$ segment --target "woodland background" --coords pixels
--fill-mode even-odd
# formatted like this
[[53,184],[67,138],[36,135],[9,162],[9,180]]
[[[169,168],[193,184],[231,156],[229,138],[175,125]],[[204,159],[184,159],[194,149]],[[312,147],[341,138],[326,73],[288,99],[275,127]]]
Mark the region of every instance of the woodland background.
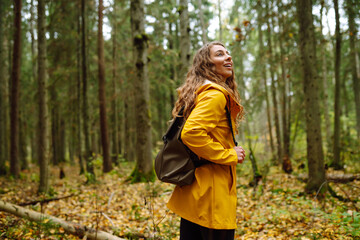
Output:
[[117,236],[131,238],[167,239],[176,238],[178,233],[178,219],[166,210],[165,203],[173,186],[157,182],[153,169],[153,162],[171,116],[171,111],[177,96],[176,90],[182,83],[195,51],[208,41],[219,40],[225,43],[233,58],[235,74],[246,115],[239,127],[238,142],[247,150],[247,162],[238,167],[239,203],[237,238],[252,239],[287,238],[312,239],[351,239],[360,237],[359,191],[360,187],[360,77],[359,44],[360,2],[355,0],[330,1],[292,0],[245,1],[205,0],[88,0],[66,1],[44,0],[0,1],[0,193],[1,237],[12,239],[24,238],[75,239],[85,234],[66,235],[69,229],[42,218],[34,222],[22,220],[6,213],[6,204],[32,205],[31,209],[73,222],[110,232]]

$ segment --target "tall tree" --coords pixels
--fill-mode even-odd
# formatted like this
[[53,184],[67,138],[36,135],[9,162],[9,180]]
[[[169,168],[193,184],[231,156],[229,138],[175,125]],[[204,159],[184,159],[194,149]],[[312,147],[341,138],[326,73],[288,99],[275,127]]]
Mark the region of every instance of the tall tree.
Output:
[[[32,66],[32,78],[33,82],[37,82],[37,69],[36,48],[35,44],[36,42],[35,38],[36,22],[36,14],[34,11],[34,0],[31,0],[30,7],[30,22],[29,27],[30,25],[31,46],[31,56],[32,62],[31,60]],[[36,120],[34,120],[34,122],[32,130],[32,138],[34,139],[31,143],[31,158],[34,162],[35,159],[38,160],[38,148],[36,143],[38,142],[38,136],[39,130],[37,129],[38,125]],[[38,110],[36,105],[35,109]]]
[[180,20],[180,57],[181,61],[180,76],[181,81],[185,76],[188,70],[189,65],[190,61],[190,30],[189,21],[188,4],[188,0],[180,0],[179,14]]
[[264,60],[265,53],[264,51],[263,32],[261,28],[262,26],[263,20],[262,11],[263,13],[263,8],[260,0],[258,0],[257,4],[258,24],[258,31],[259,37],[258,35],[259,53],[258,58],[260,62],[259,65],[261,69],[261,77],[263,81],[264,90],[266,107],[267,119],[267,124],[269,133],[270,141],[270,146],[272,154],[273,156],[275,152],[273,140],[272,127],[271,117],[270,110],[270,104],[267,83],[267,75]]
[[[267,39],[269,55],[270,68],[271,82],[271,93],[273,104],[273,114],[275,126],[276,137],[277,155],[277,159],[276,163],[280,164],[281,162],[282,164],[282,148],[281,139],[280,124],[278,111],[277,90],[276,92],[275,74],[276,70],[275,63],[275,58],[273,53],[272,34],[270,22],[270,13],[267,19]],[[269,7],[267,2],[266,5],[266,9],[269,10]]]
[[14,36],[13,55],[13,59],[11,79],[11,98],[10,127],[11,131],[10,146],[10,156],[11,160],[10,165],[10,170],[11,174],[15,177],[19,177],[20,172],[19,151],[19,99],[20,77],[20,70],[21,48],[21,16],[22,0],[14,0]]
[[221,15],[222,17],[222,11],[221,0],[218,0],[218,13],[219,29],[219,41],[223,41],[223,33],[222,20]]
[[135,113],[136,125],[136,166],[134,171],[132,174],[134,182],[141,181],[144,179],[149,180],[153,178],[152,150],[151,131],[151,124],[149,102],[150,96],[148,75],[147,74],[147,67],[148,61],[147,57],[148,41],[148,37],[145,32],[145,17],[144,0],[131,0],[130,12],[131,20],[131,25],[133,40],[133,53],[136,70],[136,75],[134,81],[135,103],[136,115]]
[[301,57],[301,61],[303,76],[303,86],[305,102],[306,133],[307,139],[307,149],[308,171],[309,177],[305,188],[306,192],[311,192],[318,191],[322,187],[322,192],[325,188],[326,190],[325,181],[324,156],[323,155],[321,129],[321,118],[319,108],[318,83],[316,79],[316,67],[315,40],[311,0],[296,0],[297,17],[299,22],[299,46]]
[[291,114],[287,114],[289,110],[290,106],[290,102],[287,98],[288,93],[287,92],[287,82],[285,65],[284,38],[285,31],[284,30],[284,17],[282,13],[283,9],[283,4],[281,0],[277,0],[277,6],[279,10],[278,21],[279,28],[278,43],[280,52],[280,56],[281,76],[279,79],[279,84],[281,95],[281,113],[282,117],[283,149],[283,155],[282,164],[283,170],[287,173],[292,173],[292,167],[290,159],[290,129],[288,128],[290,119],[287,117]]
[[110,150],[108,133],[107,118],[106,110],[105,83],[105,67],[104,50],[103,27],[103,0],[99,0],[98,13],[98,62],[99,84],[99,99],[100,115],[101,139],[103,154],[103,171],[104,173],[108,172],[112,170],[112,166],[110,156]]
[[350,64],[353,83],[353,87],[356,113],[356,121],[357,137],[359,141],[360,139],[360,91],[359,78],[357,72],[357,65],[356,67],[357,59],[356,42],[357,30],[355,22],[356,12],[355,13],[354,8],[356,1],[357,0],[346,0],[346,9],[348,17],[349,32],[350,38]]
[[340,130],[340,122],[341,108],[340,104],[341,84],[340,74],[341,54],[341,39],[340,30],[339,11],[338,0],[334,0],[333,3],[334,3],[336,23],[335,36],[336,40],[335,55],[334,70],[335,68],[335,97],[334,102],[335,100],[334,108],[335,106],[334,113],[334,132],[333,153],[334,157],[331,165],[336,169],[341,169],[342,165],[340,161],[340,137],[341,139]]
[[49,148],[48,119],[47,96],[46,54],[46,40],[45,33],[46,35],[45,14],[45,0],[39,0],[38,3],[38,88],[39,110],[39,137],[38,150],[39,156],[40,174],[40,178],[39,187],[38,191],[46,193],[49,188],[49,177],[48,173],[49,163]]
[[77,69],[76,100],[76,120],[77,126],[76,130],[77,146],[77,153],[79,160],[80,170],[80,174],[81,174],[85,173],[84,162],[84,158],[82,154],[82,141],[81,126],[82,128],[81,119],[81,115],[82,111],[81,104],[81,80],[82,82],[81,75],[81,64],[82,42],[82,36],[81,19],[82,5],[78,0],[77,4],[78,8],[77,17],[77,43],[79,47],[78,47],[76,52],[77,54],[76,59],[77,57]]
[[202,0],[198,0],[198,4],[199,14],[200,22],[202,33],[202,39],[204,46],[207,41],[207,30],[204,18],[204,15],[202,7]]
[[[7,150],[5,142],[6,143],[7,142],[6,137],[6,120],[7,114],[5,110],[6,108],[5,101],[6,103],[6,94],[5,96],[6,88],[5,66],[4,62],[0,65],[0,175],[5,175],[6,173],[6,166],[5,168],[6,157],[5,153]],[[5,59],[5,54],[4,43],[5,23],[4,25],[5,11],[5,5],[4,1],[1,1],[0,4],[0,59]]]
[[87,78],[86,45],[86,30],[85,1],[87,0],[81,0],[81,50],[82,72],[82,101],[83,105],[82,108],[83,128],[84,134],[85,152],[84,156],[86,163],[86,169],[89,174],[93,177],[95,177],[94,173],[94,169],[91,160],[92,154],[90,146],[89,125],[89,120],[88,97],[88,88],[87,86],[88,82]]
[[120,148],[118,132],[119,128],[118,111],[117,98],[118,94],[117,93],[117,86],[116,82],[118,81],[117,76],[117,40],[117,5],[115,0],[114,2],[113,9],[112,23],[113,21],[112,28],[112,80],[113,96],[111,100],[111,106],[112,114],[111,112],[112,126],[112,145],[111,143],[112,149],[112,161],[115,163],[119,162],[118,161],[118,157],[120,153],[121,148]]
[[322,42],[319,47],[320,47],[321,56],[322,72],[322,95],[321,100],[322,98],[324,116],[325,122],[326,143],[328,148],[331,147],[331,135],[330,120],[328,102],[328,94],[327,73],[328,75],[327,66],[327,58],[325,52],[325,43],[326,41],[322,33],[323,25],[322,16],[323,18],[323,13],[325,2],[323,1],[321,2],[320,15],[320,27],[321,39],[320,41]]

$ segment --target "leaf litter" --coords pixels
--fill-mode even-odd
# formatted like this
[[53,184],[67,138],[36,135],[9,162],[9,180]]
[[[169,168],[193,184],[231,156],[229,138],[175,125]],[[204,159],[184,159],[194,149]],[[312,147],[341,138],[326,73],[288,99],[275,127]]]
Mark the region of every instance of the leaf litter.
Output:
[[[129,184],[126,180],[133,168],[132,163],[123,163],[106,175],[97,170],[97,182],[93,184],[85,184],[86,179],[84,175],[79,175],[79,169],[73,166],[64,166],[66,178],[61,179],[53,177],[51,181],[51,192],[58,197],[74,194],[74,196],[40,205],[27,206],[27,208],[96,229],[103,230],[126,239],[179,239],[179,217],[168,210],[166,204],[171,194],[173,186],[162,182]],[[355,203],[347,202],[342,202],[328,195],[323,201],[319,201],[316,197],[303,194],[304,184],[295,178],[283,173],[278,168],[272,168],[266,179],[261,180],[256,190],[248,185],[250,177],[241,170],[238,175],[238,198],[236,239],[355,239],[360,239],[360,213],[355,210],[360,208],[359,201]],[[0,239],[81,239],[67,233],[61,227],[53,226],[47,222],[31,222],[0,211]],[[36,192],[38,183],[35,172],[23,171],[20,180],[12,180],[4,177],[0,177],[0,199],[15,204],[46,198],[50,196],[38,196]],[[331,185],[338,194],[345,192],[344,196],[357,200],[360,195],[360,182],[356,181],[349,184]],[[57,176],[58,168],[52,167],[50,176]]]

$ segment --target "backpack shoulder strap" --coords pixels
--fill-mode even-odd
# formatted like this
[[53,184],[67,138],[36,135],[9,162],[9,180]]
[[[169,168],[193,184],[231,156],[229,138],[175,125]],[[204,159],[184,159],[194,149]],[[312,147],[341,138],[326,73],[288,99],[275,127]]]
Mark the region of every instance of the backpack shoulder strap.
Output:
[[232,134],[233,140],[233,141],[236,147],[238,145],[237,141],[235,139],[234,133],[232,125],[231,116],[230,110],[231,106],[231,103],[230,96],[228,96],[229,109],[227,105],[225,106],[226,114],[229,126]]

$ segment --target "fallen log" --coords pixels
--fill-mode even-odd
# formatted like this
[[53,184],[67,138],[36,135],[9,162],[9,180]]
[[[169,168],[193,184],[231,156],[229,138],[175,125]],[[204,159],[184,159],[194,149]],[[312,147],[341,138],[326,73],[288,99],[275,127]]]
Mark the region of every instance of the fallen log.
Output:
[[108,240],[126,240],[115,236],[109,233],[91,228],[86,227],[79,224],[68,222],[50,215],[43,214],[21,207],[17,205],[5,202],[0,199],[0,210],[31,221],[44,221],[44,219],[49,219],[51,222],[60,226],[68,233],[75,235],[81,238],[83,238],[85,235],[87,239]]
[[[326,180],[329,182],[342,183],[346,183],[351,182],[356,180],[360,180],[360,174],[338,174],[332,173],[334,174],[327,174],[326,176]],[[305,174],[300,174],[300,175],[296,177],[301,181],[306,182],[308,178],[308,175],[304,173]]]

